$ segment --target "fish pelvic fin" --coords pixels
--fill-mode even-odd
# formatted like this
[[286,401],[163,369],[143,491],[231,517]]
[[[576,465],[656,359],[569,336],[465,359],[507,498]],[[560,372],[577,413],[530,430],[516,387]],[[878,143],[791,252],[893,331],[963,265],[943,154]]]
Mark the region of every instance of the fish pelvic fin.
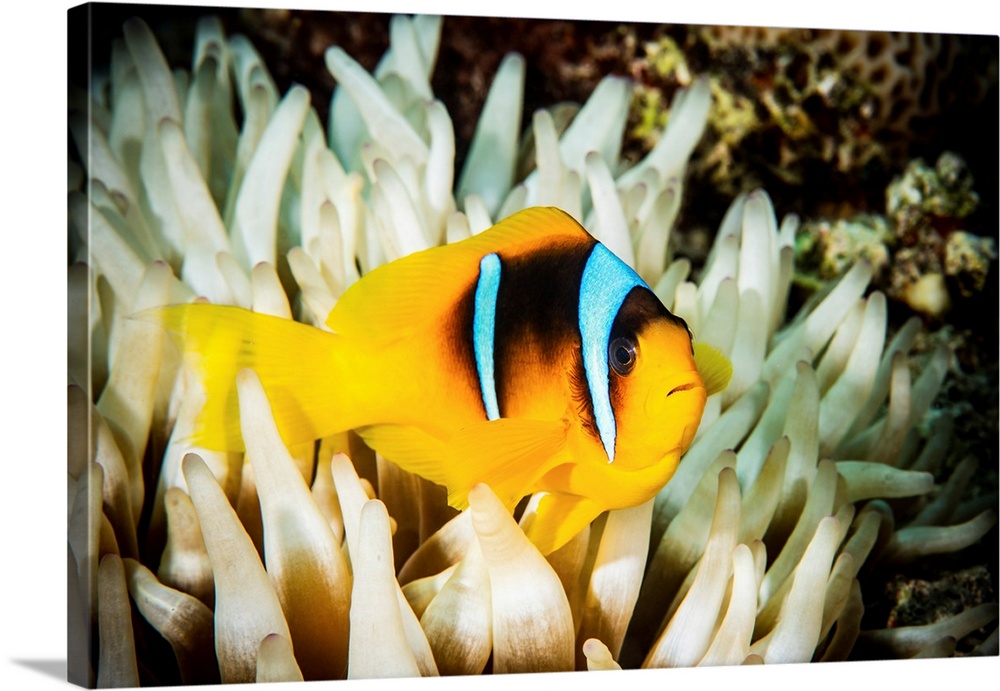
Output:
[[696,342],[694,346],[694,361],[705,386],[707,397],[722,391],[728,386],[732,373],[732,364],[726,356],[718,349],[704,342]]
[[540,498],[534,514],[522,522],[526,535],[543,555],[548,555],[563,546],[590,524],[603,510],[594,500],[584,496],[560,492],[544,493]]
[[150,310],[136,316],[157,321],[180,339],[185,365],[196,373],[204,398],[191,441],[208,449],[237,452],[244,451],[235,381],[237,373],[245,367],[254,370],[260,378],[269,400],[279,433],[287,445],[311,441],[350,428],[351,422],[344,417],[349,406],[336,404],[345,385],[336,371],[340,359],[337,336],[298,322],[231,306],[204,304],[188,304]]

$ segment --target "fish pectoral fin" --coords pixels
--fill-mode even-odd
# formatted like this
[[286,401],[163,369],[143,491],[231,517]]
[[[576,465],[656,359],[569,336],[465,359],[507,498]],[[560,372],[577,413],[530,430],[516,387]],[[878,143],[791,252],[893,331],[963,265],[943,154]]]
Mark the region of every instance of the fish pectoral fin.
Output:
[[547,555],[563,546],[595,519],[603,510],[596,502],[585,496],[559,492],[545,493],[539,501],[534,515],[521,520],[527,536],[543,555]]
[[468,492],[477,483],[486,483],[510,511],[521,498],[533,491],[532,485],[549,470],[562,462],[561,453],[565,447],[569,425],[567,420],[548,421],[513,418],[502,418],[473,424],[462,429],[448,442],[446,456],[450,505],[460,510],[468,508]]
[[700,342],[694,344],[694,357],[697,368],[705,386],[707,397],[726,389],[732,374],[732,365],[728,358],[718,349],[706,343]]

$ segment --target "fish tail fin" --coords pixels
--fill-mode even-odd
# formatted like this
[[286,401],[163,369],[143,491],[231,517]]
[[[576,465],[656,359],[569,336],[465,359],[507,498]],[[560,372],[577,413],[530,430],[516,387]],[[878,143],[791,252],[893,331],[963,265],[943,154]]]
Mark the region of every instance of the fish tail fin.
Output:
[[338,405],[338,390],[344,390],[338,365],[342,360],[337,335],[291,320],[255,312],[237,307],[207,304],[188,304],[156,309],[138,314],[138,318],[154,320],[181,337],[185,363],[194,368],[203,389],[204,401],[192,440],[205,448],[223,451],[244,451],[235,381],[239,370],[250,367],[258,374],[269,399],[279,433],[287,445],[311,441],[348,428],[343,423],[347,405]]

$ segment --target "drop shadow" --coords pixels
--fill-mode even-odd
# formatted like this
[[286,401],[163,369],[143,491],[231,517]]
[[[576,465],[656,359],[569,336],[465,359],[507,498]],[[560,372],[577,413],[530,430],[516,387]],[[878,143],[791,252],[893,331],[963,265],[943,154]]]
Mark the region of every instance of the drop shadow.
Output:
[[11,662],[23,667],[53,678],[63,681],[67,680],[67,659],[11,659]]

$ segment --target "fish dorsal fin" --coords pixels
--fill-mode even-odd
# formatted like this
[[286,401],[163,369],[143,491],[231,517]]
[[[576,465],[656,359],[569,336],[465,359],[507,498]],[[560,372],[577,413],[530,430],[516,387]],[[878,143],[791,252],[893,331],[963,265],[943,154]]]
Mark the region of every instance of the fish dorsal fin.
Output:
[[563,546],[596,518],[603,511],[594,501],[584,496],[559,492],[543,494],[540,498],[535,513],[524,522],[524,528],[527,536],[543,555],[547,555]]
[[561,237],[567,241],[586,242],[593,241],[583,228],[565,212],[552,207],[533,207],[514,214],[485,231],[458,243],[432,248],[406,256],[371,271],[344,293],[326,320],[327,325],[337,333],[375,338],[397,337],[423,330],[427,324],[451,317],[450,310],[458,299],[477,279],[481,257],[494,252],[521,254],[542,246],[550,246]]
[[732,365],[728,358],[718,349],[706,343],[699,342],[694,344],[694,357],[697,368],[706,388],[706,394],[709,396],[724,390],[728,384],[732,374]]

